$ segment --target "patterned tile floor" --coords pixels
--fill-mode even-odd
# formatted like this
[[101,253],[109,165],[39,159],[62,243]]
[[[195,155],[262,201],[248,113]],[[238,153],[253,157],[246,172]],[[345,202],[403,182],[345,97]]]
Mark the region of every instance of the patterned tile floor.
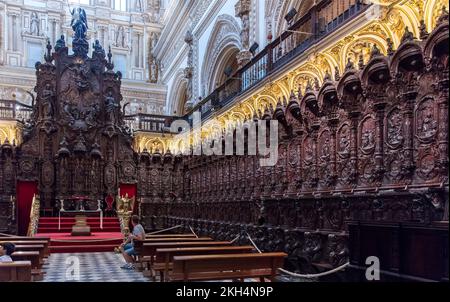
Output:
[[[48,258],[46,263],[43,268],[45,273],[43,282],[147,282],[150,280],[145,278],[141,272],[133,270],[125,270],[120,268],[125,262],[120,254],[108,253],[76,253],[66,254],[62,253],[60,254],[53,254]],[[77,274],[77,267],[79,267],[79,274]],[[77,261],[80,265],[77,266]]]

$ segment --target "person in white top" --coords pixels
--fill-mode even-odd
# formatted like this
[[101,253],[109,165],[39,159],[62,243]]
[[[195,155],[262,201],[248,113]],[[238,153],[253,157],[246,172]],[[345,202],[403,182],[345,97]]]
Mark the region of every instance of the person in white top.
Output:
[[15,249],[15,247],[13,243],[7,242],[3,242],[5,243],[0,243],[0,262],[13,262],[11,256]]

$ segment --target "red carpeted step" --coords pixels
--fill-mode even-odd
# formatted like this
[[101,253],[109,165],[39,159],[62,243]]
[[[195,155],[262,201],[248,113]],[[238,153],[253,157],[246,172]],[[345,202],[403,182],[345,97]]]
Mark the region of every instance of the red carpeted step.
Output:
[[[69,233],[72,231],[72,227],[61,227],[61,229],[58,229],[58,227],[52,228],[54,227],[50,228],[38,228],[38,233]],[[120,227],[103,227],[103,229],[100,229],[100,227],[91,227],[91,232],[121,232]]]
[[[61,220],[57,217],[41,217],[39,220],[38,229],[38,233],[70,233],[75,222],[75,217],[61,217]],[[91,228],[91,232],[120,232],[120,225],[118,217],[105,217],[103,220],[103,229],[100,228],[101,222],[100,217],[87,217],[87,223]],[[61,227],[59,230],[59,226]]]

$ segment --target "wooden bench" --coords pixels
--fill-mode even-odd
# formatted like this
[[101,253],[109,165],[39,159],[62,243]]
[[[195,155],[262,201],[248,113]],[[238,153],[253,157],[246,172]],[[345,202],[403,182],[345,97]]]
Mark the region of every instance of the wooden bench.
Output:
[[[38,251],[40,259],[43,260],[44,258],[44,245],[40,244],[39,246],[38,244],[32,245],[24,245],[20,244],[22,245],[15,245],[15,251]],[[42,260],[41,262],[43,262]]]
[[137,256],[137,261],[140,265],[140,268],[143,269],[145,268],[142,258],[142,257],[146,256],[143,253],[143,244],[147,243],[151,243],[178,242],[201,242],[212,241],[213,239],[209,237],[195,238],[174,238],[171,237],[167,238],[147,238],[143,241],[139,241],[135,240],[134,243],[134,248],[136,252]]
[[213,241],[213,239],[209,237],[191,238],[187,238],[170,237],[166,238],[147,238],[143,241],[140,241],[145,243],[164,242],[181,242],[179,241],[187,242],[191,242],[189,241],[196,242],[209,241]]
[[44,274],[42,270],[42,264],[40,256],[39,251],[15,251],[11,256],[14,262],[15,261],[31,261],[32,277],[33,281],[42,281],[43,279]]
[[147,233],[146,238],[150,239],[151,238],[195,238],[197,237],[193,234],[158,234],[154,235],[148,234]]
[[18,262],[0,263],[0,282],[32,282],[32,266],[30,261],[16,261]]
[[288,255],[284,253],[253,253],[251,254],[210,255],[179,256],[175,256],[173,260],[173,270],[167,279],[170,281],[191,281],[214,280],[238,279],[242,280],[246,278],[259,278],[263,283],[267,277],[273,282],[276,276],[278,268],[283,267],[284,259]]
[[22,238],[18,239],[11,238],[10,240],[8,237],[8,240],[4,240],[4,238],[0,238],[0,243],[3,242],[10,242],[14,244],[15,245],[43,245],[44,247],[43,254],[43,258],[45,258],[49,256],[50,255],[49,242],[48,240],[30,240]]
[[215,246],[211,247],[204,247],[182,248],[164,248],[156,250],[156,254],[155,261],[153,265],[153,269],[156,276],[159,271],[161,281],[166,281],[169,271],[173,266],[173,257],[177,256],[190,255],[199,255],[222,254],[229,254],[250,253],[254,250],[253,246]]
[[156,255],[156,250],[159,248],[172,248],[195,247],[201,247],[224,246],[229,246],[233,244],[228,241],[199,241],[201,242],[190,241],[186,242],[182,241],[183,242],[164,242],[144,243],[141,250],[140,255],[140,260],[142,267],[148,272],[144,272],[144,275],[154,277],[152,269],[153,262]]

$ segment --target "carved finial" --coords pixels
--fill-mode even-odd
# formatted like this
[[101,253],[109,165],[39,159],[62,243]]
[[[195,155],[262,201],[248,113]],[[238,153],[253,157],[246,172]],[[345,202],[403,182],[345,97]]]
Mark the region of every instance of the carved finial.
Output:
[[354,69],[354,65],[353,62],[352,62],[350,57],[349,56],[345,69],[345,71],[353,70]]
[[331,76],[328,70],[326,70],[324,78],[324,82],[329,81],[331,80]]
[[405,27],[405,32],[401,40],[401,44],[411,41],[414,41],[415,38],[412,32],[410,32],[408,26]]
[[47,40],[47,44],[46,46],[47,52],[45,56],[44,57],[44,58],[47,63],[51,63],[52,61],[52,57],[51,53],[52,47],[49,39]]
[[359,56],[358,66],[361,71],[364,67],[364,57],[362,51]]
[[439,25],[446,21],[448,22],[449,20],[449,11],[448,13],[447,9],[445,5],[442,6],[441,14],[437,21],[437,25]]
[[306,90],[305,88],[305,93],[308,92],[310,92],[312,89],[311,81],[309,79],[307,82]]
[[392,56],[394,53],[394,46],[393,41],[389,38],[386,39],[387,47],[387,52],[388,56]]
[[295,98],[295,94],[293,90],[291,90],[290,97],[290,101],[293,101]]
[[108,71],[112,71],[114,68],[114,64],[112,62],[112,57],[111,46],[109,46],[108,51],[107,58],[108,56],[108,63],[106,65]]
[[374,43],[371,50],[371,59],[377,56],[380,56],[381,54],[381,52],[376,43]]
[[422,20],[420,20],[420,24],[419,28],[420,36],[419,36],[421,40],[426,40],[428,38],[429,34],[427,31],[425,22],[422,18]]
[[314,88],[316,91],[320,90],[320,84],[318,78],[315,78],[314,81]]
[[341,77],[340,76],[339,70],[338,66],[335,66],[335,81],[339,81]]

